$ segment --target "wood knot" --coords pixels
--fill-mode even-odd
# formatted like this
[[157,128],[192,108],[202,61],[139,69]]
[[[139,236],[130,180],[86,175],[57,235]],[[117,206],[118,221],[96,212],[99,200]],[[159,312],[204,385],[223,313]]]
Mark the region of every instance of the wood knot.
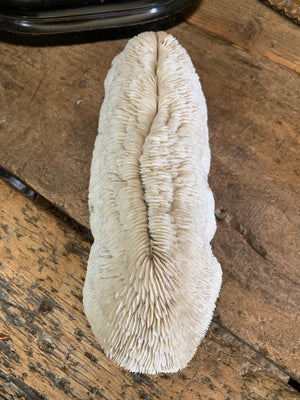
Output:
[[53,303],[50,299],[46,298],[43,298],[40,302],[38,306],[38,312],[40,312],[42,314],[47,314],[53,310]]

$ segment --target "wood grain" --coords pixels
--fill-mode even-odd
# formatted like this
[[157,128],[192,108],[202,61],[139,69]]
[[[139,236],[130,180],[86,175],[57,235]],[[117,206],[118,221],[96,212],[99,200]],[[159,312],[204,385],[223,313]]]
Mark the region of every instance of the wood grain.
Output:
[[300,351],[299,323],[300,311],[299,305],[300,293],[299,285],[293,278],[284,276],[281,271],[274,269],[272,265],[258,255],[248,243],[243,239],[242,235],[238,233],[221,221],[218,225],[217,233],[212,243],[214,252],[222,266],[223,272],[223,283],[214,319],[225,326],[268,358],[274,360],[282,367],[292,371],[297,379],[299,379]]
[[[208,106],[212,156],[210,182],[216,198],[216,214],[221,223],[214,243],[215,252],[225,270],[224,288],[218,308],[220,322],[299,378],[299,364],[297,339],[299,300],[295,297],[299,287],[299,276],[300,220],[299,137],[300,79],[295,66],[299,65],[299,52],[291,50],[296,36],[293,26],[259,3],[254,3],[269,13],[261,39],[257,35],[247,41],[243,36],[246,29],[237,29],[231,39],[223,34],[235,22],[228,17],[221,33],[214,35],[209,29],[189,21],[170,30],[190,54],[201,79]],[[0,92],[0,165],[20,178],[81,224],[88,227],[87,192],[93,144],[96,134],[99,108],[103,98],[103,81],[112,59],[125,45],[125,40],[118,40],[56,47],[25,47],[4,43],[0,44],[1,81]],[[276,41],[270,42],[267,32],[271,26],[277,26]],[[253,8],[253,15],[261,15],[261,11]],[[286,41],[286,31],[291,41]]]
[[[211,181],[218,207],[237,219],[239,228],[253,245],[277,267],[284,268],[289,275],[291,266],[296,274],[299,237],[293,226],[299,226],[299,167],[298,136],[300,97],[298,91],[300,79],[298,75],[265,59],[209,38],[195,27],[182,24],[172,30],[189,52],[200,75],[208,105],[211,147],[213,155]],[[1,165],[25,181],[36,190],[83,225],[88,226],[87,192],[91,157],[97,126],[98,114],[103,95],[103,85],[104,75],[114,55],[120,51],[125,42],[116,41],[55,48],[23,48],[2,44],[1,58],[6,79],[2,85],[2,103],[3,115],[0,134]],[[23,57],[30,59],[29,64],[16,62]],[[191,46],[190,37],[197,37],[197,41]],[[278,226],[284,227],[284,240]]]
[[118,367],[105,356],[93,336],[83,312],[81,295],[90,243],[89,238],[74,229],[66,222],[29,200],[0,180],[0,199],[2,206],[0,210],[1,227],[0,232],[0,278],[1,294],[0,331],[2,335],[0,342],[0,397],[9,400],[20,398],[35,400],[66,399],[86,400],[97,399],[174,399],[189,400],[193,399],[228,400],[247,398],[256,399],[276,398],[292,400],[297,398],[297,393],[286,384],[288,377],[279,369],[214,322],[190,365],[180,373],[149,376],[130,373]]
[[[299,208],[300,204],[300,184],[299,173],[300,157],[299,150],[300,96],[297,89],[300,85],[299,75],[258,56],[211,41],[211,47],[206,43],[207,39],[194,28],[193,37],[197,34],[198,39],[189,50],[200,76],[207,101],[212,159],[210,182],[216,199],[217,215],[242,233],[245,238],[257,252],[288,276],[293,271],[295,281],[299,281],[298,258],[298,250],[300,246],[300,236],[294,228],[300,226]],[[183,45],[187,48],[191,33],[182,26],[175,28]]]
[[[256,1],[238,0],[240,1],[228,0],[225,5],[219,0],[202,0],[193,4],[193,13],[187,13],[187,22],[200,28],[218,40],[222,40],[227,43],[247,50],[252,54],[259,55],[300,73],[300,58],[299,27],[282,18],[282,16],[275,13],[263,4]],[[284,9],[284,2],[280,1],[278,5],[281,5]]]
[[104,79],[113,57],[125,46],[125,40],[73,46],[30,48],[0,43],[0,108],[1,112],[0,125],[0,142],[1,166],[17,175],[21,179],[81,223],[86,224],[88,220],[87,201],[87,189],[92,149],[97,129],[99,108],[104,96],[103,87]]

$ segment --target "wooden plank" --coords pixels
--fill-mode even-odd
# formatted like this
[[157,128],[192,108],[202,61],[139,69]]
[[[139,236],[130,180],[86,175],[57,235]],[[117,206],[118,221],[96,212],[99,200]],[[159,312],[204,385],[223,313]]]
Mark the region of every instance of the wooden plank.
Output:
[[247,50],[253,54],[260,55],[295,71],[300,72],[300,55],[299,26],[293,24],[268,8],[263,4],[256,1],[238,0],[240,1],[228,0],[225,7],[224,2],[218,0],[203,0],[200,2],[194,2],[193,10],[186,15],[187,21],[195,26],[200,28],[219,40],[223,40]]
[[1,305],[0,320],[1,346],[0,359],[0,397],[5,399],[26,398],[33,400],[42,400],[58,398],[82,400],[93,399],[179,399],[183,400],[200,399],[223,400],[247,398],[257,399],[276,398],[291,400],[298,398],[298,393],[286,384],[288,377],[278,368],[215,323],[210,328],[206,337],[189,366],[179,373],[148,376],[130,373],[118,367],[106,357],[94,339],[83,312],[81,297],[87,259],[90,246],[89,238],[74,229],[70,225],[39,205],[27,199],[0,180],[1,221],[0,236],[0,297]]
[[125,41],[117,41],[73,46],[30,48],[0,43],[0,108],[1,112],[0,125],[0,142],[1,166],[15,174],[82,224],[88,224],[87,191],[91,155],[97,128],[99,110],[104,94],[103,84],[106,73],[114,56],[124,48]]
[[[300,204],[300,182],[299,175],[300,155],[299,151],[300,97],[298,90],[300,83],[299,75],[258,56],[252,55],[244,51],[211,42],[211,50],[203,51],[203,43],[199,40],[192,47],[190,52],[201,77],[208,106],[212,163],[210,177],[210,183],[215,196],[218,216],[243,234],[248,243],[265,259],[287,276],[293,275],[294,279],[299,282],[300,272],[298,268],[298,250],[300,246],[300,235],[296,227],[300,226],[299,208]],[[180,34],[181,42],[188,44],[190,33],[183,28]]]
[[[197,28],[183,24],[171,30],[189,51],[201,77],[208,104],[211,145],[213,154],[211,180],[218,206],[238,220],[240,228],[258,250],[281,268],[288,269],[296,264],[299,235],[293,230],[298,221],[297,213],[299,202],[299,167],[298,136],[300,97],[297,91],[299,84],[299,76],[266,60],[212,39],[201,33]],[[126,42],[115,41],[56,48],[22,48],[2,43],[0,56],[6,76],[2,91],[3,119],[0,137],[1,165],[19,177],[83,225],[88,226],[87,192],[91,154],[96,133],[99,107],[103,98],[103,79],[111,60],[121,49]],[[284,225],[285,239],[277,228]],[[19,60],[29,58],[31,66]],[[191,46],[190,37],[198,37]]]
[[[255,257],[254,251],[264,259],[258,269],[271,268],[281,277],[273,283],[274,291],[281,300],[288,297],[290,287],[288,281],[299,282],[298,253],[300,236],[296,227],[300,226],[299,207],[299,139],[297,135],[299,124],[299,75],[294,72],[263,57],[248,52],[222,40],[214,39],[194,26],[184,23],[171,30],[190,54],[200,75],[208,105],[212,155],[210,182],[216,198],[217,216],[231,228],[241,234],[253,251],[250,257]],[[125,45],[124,41],[75,45],[71,47],[26,48],[1,43],[0,49],[5,77],[0,96],[4,112],[0,133],[1,164],[25,181],[31,186],[82,224],[88,227],[87,192],[90,160],[97,126],[98,112],[103,95],[103,79],[112,58]],[[267,346],[269,356],[286,367],[295,374],[299,374],[295,357],[291,356],[294,343],[283,340],[282,345],[276,347],[273,325],[284,315],[285,326],[281,325],[286,332],[294,332],[293,323],[282,311],[286,301],[280,305],[280,313],[273,322],[267,315],[269,309],[265,306],[270,300],[270,294],[263,299],[265,292],[260,282],[260,300],[256,299],[255,286],[251,286],[239,296],[244,296],[242,313],[252,315],[253,329],[249,329],[248,320],[243,318],[233,318],[231,310],[223,318],[233,332],[237,332],[257,349]],[[222,250],[223,236],[218,236],[219,244],[216,248],[216,254],[226,266],[226,275],[235,280],[239,261],[234,254]],[[262,338],[259,311],[264,308],[266,322]],[[249,270],[255,272],[256,265],[248,262]],[[296,308],[289,304],[287,308],[291,314]],[[227,313],[224,306],[222,313]]]
[[253,249],[243,238],[240,234],[221,221],[218,225],[217,233],[212,243],[213,250],[222,266],[223,272],[223,282],[214,319],[225,326],[264,355],[276,361],[281,367],[289,370],[294,373],[296,379],[300,379],[300,339],[299,335],[300,327],[300,309],[299,305],[300,293],[299,283],[291,277],[287,277],[280,271],[274,269],[272,265],[257,254]]

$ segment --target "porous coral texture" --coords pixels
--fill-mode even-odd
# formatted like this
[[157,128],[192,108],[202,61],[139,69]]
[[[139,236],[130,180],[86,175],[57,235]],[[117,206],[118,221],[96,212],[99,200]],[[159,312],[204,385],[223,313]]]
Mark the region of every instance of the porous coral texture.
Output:
[[197,74],[187,53],[170,34],[163,32],[145,32],[131,39],[124,50],[114,60],[105,82],[105,97],[100,114],[98,135],[96,139],[92,162],[89,192],[90,222],[94,240],[90,254],[84,292],[84,308],[96,338],[107,354],[120,365],[131,371],[145,373],[174,372],[185,367],[194,354],[210,323],[221,283],[221,268],[211,250],[210,242],[215,232],[214,199],[207,181],[210,164],[206,103]]

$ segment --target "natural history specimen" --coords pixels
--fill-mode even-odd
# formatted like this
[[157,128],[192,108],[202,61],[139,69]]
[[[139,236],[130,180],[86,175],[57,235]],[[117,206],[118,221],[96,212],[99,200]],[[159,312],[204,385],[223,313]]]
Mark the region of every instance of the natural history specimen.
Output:
[[194,354],[210,323],[221,283],[221,267],[211,251],[210,242],[215,232],[214,199],[207,180],[210,166],[210,152],[208,135],[206,103],[199,80],[189,56],[172,35],[162,32],[145,32],[130,40],[124,50],[114,60],[105,82],[105,98],[100,112],[99,127],[92,160],[89,193],[90,223],[94,239],[89,259],[84,292],[84,308],[96,338],[107,354],[120,365],[132,371],[145,373],[172,372],[185,367]]

